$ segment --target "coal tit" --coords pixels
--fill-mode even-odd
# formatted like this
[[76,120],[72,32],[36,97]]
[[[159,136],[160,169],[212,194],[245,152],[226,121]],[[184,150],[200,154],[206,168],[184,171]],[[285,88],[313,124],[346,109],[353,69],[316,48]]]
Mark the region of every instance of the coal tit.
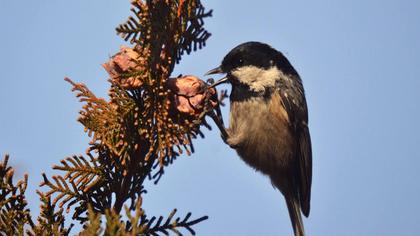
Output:
[[308,127],[308,113],[304,90],[300,76],[283,54],[266,44],[258,42],[248,42],[239,45],[230,51],[224,58],[220,66],[208,72],[207,74],[226,74],[226,76],[212,85],[214,86],[227,82],[232,85],[230,97],[230,111],[229,128],[225,129],[221,120],[215,121],[221,130],[222,136],[226,143],[236,150],[239,156],[251,167],[269,177],[273,185],[284,195],[295,235],[304,236],[304,230],[301,213],[309,217],[312,175],[312,156],[310,135]]

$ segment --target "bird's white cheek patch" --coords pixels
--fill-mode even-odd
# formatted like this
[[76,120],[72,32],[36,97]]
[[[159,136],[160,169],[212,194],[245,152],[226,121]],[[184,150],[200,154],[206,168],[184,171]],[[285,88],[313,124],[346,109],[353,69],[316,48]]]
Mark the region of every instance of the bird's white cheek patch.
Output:
[[267,88],[274,87],[277,79],[278,81],[282,76],[282,72],[275,67],[272,67],[268,69],[264,69],[253,66],[245,66],[232,71],[232,75],[237,78],[240,82],[249,86],[253,91],[258,92],[263,92]]

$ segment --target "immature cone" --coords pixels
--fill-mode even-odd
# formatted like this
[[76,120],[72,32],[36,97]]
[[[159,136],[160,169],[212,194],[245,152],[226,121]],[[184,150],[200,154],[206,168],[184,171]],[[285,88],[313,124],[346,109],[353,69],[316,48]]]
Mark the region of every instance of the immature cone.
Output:
[[218,102],[216,91],[214,88],[208,88],[205,82],[198,78],[192,75],[188,75],[176,78],[171,78],[167,81],[167,85],[173,95],[171,105],[174,111],[186,115],[196,117],[200,116],[205,110],[206,106],[211,109],[217,106]]
[[121,46],[120,51],[116,54],[107,62],[102,65],[109,75],[110,75],[111,79],[117,82],[125,89],[135,89],[141,87],[142,83],[142,79],[140,74],[135,72],[142,71],[142,63],[140,55],[136,51],[131,48],[125,46]]

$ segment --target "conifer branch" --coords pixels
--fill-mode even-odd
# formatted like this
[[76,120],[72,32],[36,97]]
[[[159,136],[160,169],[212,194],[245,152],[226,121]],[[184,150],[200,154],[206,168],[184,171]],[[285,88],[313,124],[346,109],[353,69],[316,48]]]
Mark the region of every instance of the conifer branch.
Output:
[[163,216],[157,218],[153,217],[149,220],[144,220],[147,226],[143,234],[147,236],[152,235],[152,236],[165,235],[169,235],[170,231],[179,236],[183,235],[179,229],[184,229],[188,231],[191,235],[195,235],[195,231],[191,227],[196,224],[208,219],[208,217],[204,216],[194,220],[189,220],[192,214],[188,213],[182,220],[178,217],[174,219],[177,209],[174,209],[165,220]]
[[107,210],[105,214],[105,220],[106,224],[104,230],[101,226],[101,219],[98,214],[93,211],[92,208],[89,208],[89,221],[85,224],[84,229],[81,235],[96,235],[103,231],[104,231],[106,235],[128,235],[151,236],[169,235],[171,232],[177,235],[181,236],[183,235],[182,230],[184,230],[192,235],[195,235],[195,231],[191,227],[209,218],[207,216],[201,217],[194,220],[190,219],[192,214],[189,213],[181,219],[180,217],[175,217],[177,210],[175,209],[165,218],[164,216],[148,218],[141,206],[141,197],[136,203],[133,215],[132,210],[127,207],[125,208],[127,220],[123,221],[121,216],[113,210]]
[[65,227],[65,217],[63,214],[64,209],[60,207],[58,211],[56,211],[56,204],[51,202],[51,198],[47,196],[41,192],[37,191],[38,194],[42,203],[40,209],[41,207],[40,217],[39,215],[37,225],[32,224],[31,229],[27,230],[27,234],[31,236],[45,235],[52,236],[68,236],[74,224],[70,224],[70,227]]
[[5,155],[4,159],[0,164],[0,234],[11,235],[23,235],[25,224],[31,223],[30,212],[27,206],[27,202],[25,196],[25,192],[27,187],[28,179],[28,175],[25,175],[23,180],[18,181],[15,185],[13,182],[14,171],[12,167],[8,166],[9,155]]
[[175,60],[178,63],[185,51],[188,54],[202,48],[211,34],[203,28],[204,23],[203,19],[212,16],[212,11],[205,11],[205,9],[199,0],[178,0],[168,1],[150,0],[148,1],[136,0],[131,3],[133,7],[131,10],[134,16],[130,16],[127,21],[116,28],[117,33],[125,40],[145,48],[156,39],[158,35],[152,35],[151,32],[165,32],[164,38],[166,42],[165,46],[178,45],[173,52]]
[[[132,47],[124,47],[103,66],[110,76],[109,99],[99,98],[82,83],[76,83],[68,78],[64,79],[72,85],[72,90],[83,104],[78,120],[84,127],[91,140],[86,155],[75,155],[66,158],[52,168],[60,173],[49,178],[45,173],[41,185],[46,191],[38,193],[42,202],[40,215],[36,225],[32,222],[24,194],[27,183],[27,177],[13,186],[13,170],[7,166],[8,155],[0,166],[0,224],[0,232],[22,234],[26,223],[31,227],[26,231],[30,235],[68,235],[74,224],[66,227],[64,209],[66,213],[73,212],[72,218],[85,226],[80,235],[96,235],[102,233],[109,235],[167,235],[171,232],[182,236],[182,230],[194,235],[193,225],[207,219],[207,215],[191,221],[191,212],[182,218],[175,218],[176,209],[167,217],[147,217],[141,206],[141,196],[145,193],[144,182],[147,178],[157,184],[163,175],[165,168],[171,164],[183,153],[189,155],[194,152],[193,139],[204,136],[200,129],[204,126],[211,129],[205,119],[208,114],[213,114],[219,105],[216,91],[201,80],[194,76],[170,77],[175,65],[184,53],[188,54],[203,47],[211,34],[204,29],[204,18],[211,16],[211,11],[206,11],[199,0],[133,0],[133,16],[128,18],[127,22],[117,27],[117,33],[132,43]],[[123,219],[120,212],[125,206],[127,217]]]

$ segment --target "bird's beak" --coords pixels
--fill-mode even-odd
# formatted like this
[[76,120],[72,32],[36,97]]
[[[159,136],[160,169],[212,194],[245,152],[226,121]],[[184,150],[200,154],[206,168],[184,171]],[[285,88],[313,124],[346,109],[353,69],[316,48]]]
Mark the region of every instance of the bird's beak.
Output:
[[210,85],[210,88],[215,87],[218,85],[220,85],[220,84],[228,82],[229,78],[227,76],[223,77],[222,79],[220,79],[214,83]]
[[[205,74],[205,76],[215,74],[220,74],[224,73],[220,66],[218,67],[217,67],[209,71]],[[221,79],[220,79],[211,85],[210,84],[210,88],[215,87],[220,84],[228,82],[229,78],[226,76]]]
[[206,73],[205,72],[205,76],[211,75],[214,74],[219,74],[223,73],[223,71],[220,66],[218,67],[217,67],[211,70]]

